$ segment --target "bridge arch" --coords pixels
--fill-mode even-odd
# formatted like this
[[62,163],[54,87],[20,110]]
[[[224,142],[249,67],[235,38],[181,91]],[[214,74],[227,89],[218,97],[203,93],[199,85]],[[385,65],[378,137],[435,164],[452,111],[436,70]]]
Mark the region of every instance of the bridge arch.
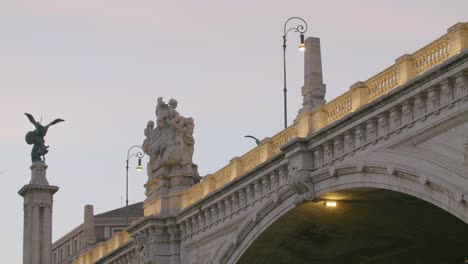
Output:
[[[299,188],[291,188],[296,189],[308,190],[299,194],[292,192],[281,201],[276,201],[274,205],[268,204],[258,210],[261,214],[257,214],[248,219],[240,229],[237,236],[225,250],[222,255],[221,263],[236,263],[257,239],[272,225],[279,219],[286,215],[302,202],[313,199],[317,200],[330,199],[330,194],[335,194],[344,191],[359,188],[367,188],[390,191],[406,195],[429,203],[445,211],[468,224],[468,191],[459,186],[455,186],[436,174],[441,172],[450,174],[450,177],[464,179],[452,171],[448,170],[439,164],[430,161],[424,170],[408,166],[402,166],[382,161],[394,155],[402,155],[398,153],[390,153],[386,155],[381,155],[381,160],[376,159],[364,162],[360,161],[324,168],[305,173],[299,173],[289,177],[297,177],[296,181],[290,179],[290,185],[304,185]],[[424,162],[418,156],[408,155],[406,164],[418,164],[413,162]]]

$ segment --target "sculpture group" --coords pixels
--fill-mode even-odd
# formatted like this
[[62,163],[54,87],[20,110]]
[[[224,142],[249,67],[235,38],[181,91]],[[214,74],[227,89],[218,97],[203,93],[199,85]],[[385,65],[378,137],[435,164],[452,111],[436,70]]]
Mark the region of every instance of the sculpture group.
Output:
[[49,127],[65,120],[61,119],[56,119],[44,127],[40,122],[37,122],[31,114],[25,113],[29,120],[36,128],[34,131],[30,131],[26,134],[25,139],[28,144],[33,146],[31,154],[31,158],[32,162],[45,161],[45,156],[48,152],[49,146],[46,146],[44,138],[46,135]]
[[172,99],[166,104],[160,96],[157,101],[156,112],[156,128],[153,120],[149,121],[144,131],[146,138],[143,143],[143,150],[150,158],[147,169],[150,179],[160,176],[165,176],[187,174],[198,174],[192,160],[194,149],[194,140],[193,136],[194,124],[193,118],[187,118],[183,117],[176,111],[177,105],[177,101]]

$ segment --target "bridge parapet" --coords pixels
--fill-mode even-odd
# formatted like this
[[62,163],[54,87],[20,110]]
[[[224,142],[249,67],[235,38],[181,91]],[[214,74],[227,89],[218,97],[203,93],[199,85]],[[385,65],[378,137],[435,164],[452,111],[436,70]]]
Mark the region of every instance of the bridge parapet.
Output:
[[90,264],[95,263],[104,257],[122,247],[131,241],[132,239],[126,230],[119,232],[115,233],[111,238],[98,244],[94,249],[83,254],[78,257],[79,258],[72,263],[74,264]]
[[183,208],[187,207],[210,193],[211,192],[224,186],[225,184],[242,175],[276,155],[280,152],[280,148],[288,142],[297,137],[297,130],[298,124],[293,124],[293,125],[282,131],[272,138],[267,138],[262,141],[259,146],[253,149],[241,157],[237,157],[231,160],[229,164],[220,170],[213,174],[205,176],[201,182],[188,189],[183,195]]

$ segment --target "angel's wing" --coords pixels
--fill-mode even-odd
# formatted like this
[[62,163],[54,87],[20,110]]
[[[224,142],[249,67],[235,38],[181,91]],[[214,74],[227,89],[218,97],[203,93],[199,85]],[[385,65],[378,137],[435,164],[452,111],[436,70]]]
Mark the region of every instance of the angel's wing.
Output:
[[34,125],[36,125],[36,122],[34,118],[31,114],[27,113],[24,114],[28,117],[28,118],[30,122]]
[[66,121],[62,119],[55,119],[55,120],[49,123],[46,127],[48,127],[58,123],[61,122]]

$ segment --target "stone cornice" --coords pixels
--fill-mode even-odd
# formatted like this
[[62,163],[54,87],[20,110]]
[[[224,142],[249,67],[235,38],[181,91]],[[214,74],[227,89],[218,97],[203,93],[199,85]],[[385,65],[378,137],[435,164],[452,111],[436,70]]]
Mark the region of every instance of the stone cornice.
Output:
[[59,190],[59,186],[44,185],[26,184],[28,185],[24,185],[18,192],[18,194],[24,197],[28,192],[37,191],[48,191],[52,193],[50,194],[54,194]]

